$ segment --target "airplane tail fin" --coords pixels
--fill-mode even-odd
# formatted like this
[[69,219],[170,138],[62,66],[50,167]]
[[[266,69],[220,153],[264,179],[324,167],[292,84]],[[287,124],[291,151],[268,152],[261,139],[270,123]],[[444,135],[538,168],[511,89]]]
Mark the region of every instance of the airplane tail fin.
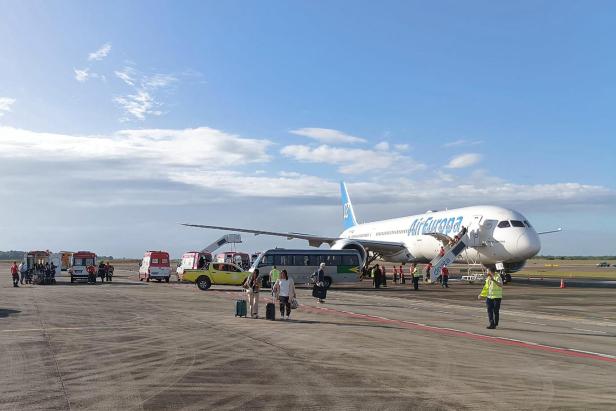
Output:
[[340,183],[341,196],[343,211],[343,221],[344,229],[348,229],[358,224],[357,223],[351,201],[347,191],[346,184],[343,182]]

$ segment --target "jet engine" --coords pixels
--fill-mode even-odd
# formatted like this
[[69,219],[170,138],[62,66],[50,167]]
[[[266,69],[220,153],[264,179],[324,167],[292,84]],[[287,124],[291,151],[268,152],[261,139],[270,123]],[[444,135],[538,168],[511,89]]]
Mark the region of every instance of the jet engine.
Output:
[[361,265],[363,266],[367,259],[367,252],[363,246],[358,242],[351,240],[337,240],[331,247],[331,249],[340,250],[355,250],[359,252],[361,260]]

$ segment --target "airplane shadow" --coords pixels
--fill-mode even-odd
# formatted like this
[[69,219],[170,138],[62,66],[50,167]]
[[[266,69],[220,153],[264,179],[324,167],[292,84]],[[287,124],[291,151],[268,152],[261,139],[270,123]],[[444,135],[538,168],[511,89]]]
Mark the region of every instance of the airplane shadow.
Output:
[[10,309],[0,308],[0,318],[8,317],[8,316],[22,312],[19,310]]

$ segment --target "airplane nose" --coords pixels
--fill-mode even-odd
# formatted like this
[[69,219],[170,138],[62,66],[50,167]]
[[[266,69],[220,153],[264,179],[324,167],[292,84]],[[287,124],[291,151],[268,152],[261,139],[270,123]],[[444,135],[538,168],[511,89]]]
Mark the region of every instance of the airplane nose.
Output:
[[539,237],[536,233],[528,231],[522,234],[521,234],[517,241],[516,247],[517,253],[526,258],[530,258],[534,256],[539,253],[541,247]]

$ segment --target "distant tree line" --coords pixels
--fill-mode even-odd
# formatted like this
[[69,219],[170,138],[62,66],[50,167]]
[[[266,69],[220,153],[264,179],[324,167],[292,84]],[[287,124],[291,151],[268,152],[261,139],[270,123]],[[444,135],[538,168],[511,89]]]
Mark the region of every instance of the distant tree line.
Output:
[[20,260],[22,259],[24,255],[24,251],[10,250],[12,251],[0,251],[0,260]]
[[533,258],[535,259],[556,260],[612,260],[616,259],[616,256],[537,256]]
[[[20,260],[24,257],[25,251],[12,250],[10,251],[0,251],[0,260]],[[114,260],[113,256],[97,256],[99,260]]]

